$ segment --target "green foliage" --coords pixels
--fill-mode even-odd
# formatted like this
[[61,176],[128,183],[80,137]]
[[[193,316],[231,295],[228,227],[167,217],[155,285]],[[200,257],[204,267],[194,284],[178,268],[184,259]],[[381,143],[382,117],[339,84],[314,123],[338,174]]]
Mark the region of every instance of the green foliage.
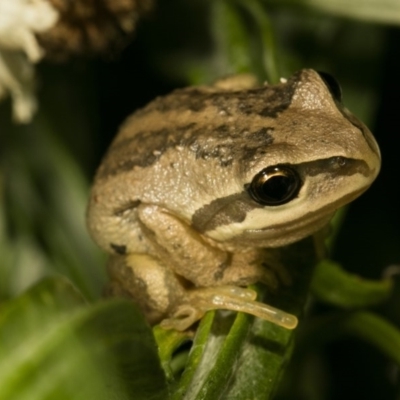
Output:
[[353,309],[373,306],[381,303],[387,300],[391,296],[394,283],[392,279],[374,280],[364,279],[356,275],[350,274],[344,271],[339,264],[325,258],[318,264],[314,273],[311,289],[316,297],[320,300],[333,305],[346,309]]
[[158,356],[151,330],[145,324],[141,315],[130,302],[118,300],[97,303],[89,306],[71,284],[63,278],[51,278],[43,281],[19,297],[4,304],[1,309],[0,322],[0,378],[1,384],[0,399],[27,399],[31,400],[58,399],[163,399],[166,395],[166,388],[163,374],[159,366]]
[[[398,224],[393,223],[399,206],[385,192],[398,177],[398,170],[382,171],[386,183],[371,191],[349,213],[345,221],[342,213],[334,222],[332,236],[326,243],[335,261],[325,259],[319,263],[311,280],[317,252],[310,239],[285,250],[286,263],[293,277],[293,285],[274,294],[257,287],[264,300],[297,315],[301,322],[297,331],[289,331],[242,314],[207,313],[194,334],[165,331],[155,326],[153,334],[132,304],[121,300],[101,300],[101,290],[105,281],[104,258],[87,236],[84,219],[90,175],[120,122],[134,107],[179,84],[207,83],[224,75],[241,72],[252,72],[261,80],[276,81],[302,67],[327,70],[338,77],[343,86],[346,105],[366,122],[373,125],[380,100],[380,82],[385,73],[385,52],[389,45],[387,25],[400,24],[400,3],[396,0],[358,0],[353,2],[338,0],[292,0],[280,1],[250,0],[175,0],[168,2],[159,1],[153,14],[140,24],[134,44],[112,61],[74,61],[62,66],[44,65],[39,70],[41,83],[41,107],[37,118],[29,126],[14,126],[10,120],[8,103],[0,106],[0,400],[29,399],[252,399],[354,399],[347,389],[340,390],[340,373],[352,356],[342,356],[341,369],[330,366],[329,347],[355,337],[355,343],[367,343],[360,353],[354,353],[362,376],[380,376],[379,391],[370,391],[365,377],[359,387],[366,387],[363,399],[394,398],[396,387],[385,374],[387,364],[400,366],[400,315],[399,311],[400,291],[395,279],[377,279],[381,269],[400,260]],[[370,348],[380,356],[381,369],[368,361]],[[351,225],[352,216],[359,210],[362,216]],[[378,131],[376,136],[383,141],[385,132]],[[102,126],[113,127],[106,136]],[[314,298],[308,297],[310,285]]]
[[[196,333],[195,339],[182,376],[171,382],[173,389],[172,399],[177,400],[183,398],[202,400],[220,398],[246,399],[251,398],[270,398],[278,389],[284,367],[290,357],[293,347],[294,332],[275,325],[269,322],[256,319],[245,314],[234,315],[221,313],[209,313],[202,321]],[[293,285],[274,295],[270,293],[263,299],[269,304],[274,304],[298,316],[302,315],[302,306],[307,296],[308,283],[311,276],[314,257],[313,253],[314,249],[312,240],[306,240],[287,248],[284,261],[294,278]],[[158,340],[161,351],[172,342]],[[177,333],[170,333],[175,338]],[[301,270],[301,274],[295,272]]]

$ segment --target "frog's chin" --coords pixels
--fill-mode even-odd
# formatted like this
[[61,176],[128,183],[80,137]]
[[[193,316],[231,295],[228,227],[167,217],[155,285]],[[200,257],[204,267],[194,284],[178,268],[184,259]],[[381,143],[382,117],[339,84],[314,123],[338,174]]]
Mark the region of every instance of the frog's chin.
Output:
[[365,187],[339,198],[335,203],[327,205],[296,220],[291,221],[286,224],[279,224],[270,226],[265,228],[244,230],[240,236],[239,244],[244,242],[253,246],[260,247],[278,247],[293,243],[313,234],[321,229],[328,224],[338,209],[361,195],[367,189]]
[[303,219],[300,223],[294,224],[289,224],[286,226],[281,226],[269,227],[264,229],[248,230],[244,231],[240,236],[240,240],[257,247],[279,247],[293,243],[313,234],[327,225],[334,215],[335,211],[334,211],[326,215],[305,219]]

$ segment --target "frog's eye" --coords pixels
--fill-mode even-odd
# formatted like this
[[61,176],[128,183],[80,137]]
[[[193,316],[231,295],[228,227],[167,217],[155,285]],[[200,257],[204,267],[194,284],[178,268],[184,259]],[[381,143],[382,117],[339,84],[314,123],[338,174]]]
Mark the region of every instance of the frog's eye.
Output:
[[283,166],[272,166],[264,169],[257,174],[253,179],[249,187],[249,193],[255,201],[261,204],[271,206],[277,206],[287,203],[296,197],[302,185],[302,182],[297,172],[292,167],[281,165]]
[[332,96],[336,101],[341,102],[342,102],[342,91],[340,86],[337,80],[331,75],[325,72],[319,71],[318,72],[318,73],[321,78],[324,82]]

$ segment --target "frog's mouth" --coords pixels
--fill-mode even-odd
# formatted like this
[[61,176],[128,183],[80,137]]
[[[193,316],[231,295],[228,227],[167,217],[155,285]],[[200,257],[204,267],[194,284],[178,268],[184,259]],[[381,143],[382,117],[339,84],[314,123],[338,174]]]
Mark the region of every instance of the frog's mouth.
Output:
[[282,225],[270,227],[263,229],[251,230],[247,230],[243,232],[240,238],[248,243],[250,242],[258,247],[257,242],[260,242],[259,245],[269,247],[277,247],[295,242],[313,234],[327,225],[333,216],[336,210],[328,214],[303,220],[299,223],[292,222],[286,225]]
[[245,230],[239,238],[248,241],[254,242],[260,241],[262,245],[266,245],[272,247],[277,247],[285,244],[289,244],[311,235],[327,225],[337,210],[361,195],[367,188],[362,189],[346,195],[334,202],[309,213],[297,219],[292,220],[287,223],[273,225],[266,228],[249,230]]

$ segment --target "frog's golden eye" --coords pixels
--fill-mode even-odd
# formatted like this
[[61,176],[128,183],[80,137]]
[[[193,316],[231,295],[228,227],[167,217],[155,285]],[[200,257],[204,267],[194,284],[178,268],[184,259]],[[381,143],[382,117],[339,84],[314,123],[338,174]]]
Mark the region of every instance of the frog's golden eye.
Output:
[[325,72],[319,71],[317,71],[319,75],[324,82],[333,98],[337,101],[341,103],[342,101],[342,91],[340,86],[337,80],[331,75]]
[[302,185],[302,182],[297,172],[291,167],[283,165],[279,165],[266,168],[259,172],[253,179],[249,187],[249,193],[255,201],[261,204],[271,206],[277,206],[287,203],[296,197]]

